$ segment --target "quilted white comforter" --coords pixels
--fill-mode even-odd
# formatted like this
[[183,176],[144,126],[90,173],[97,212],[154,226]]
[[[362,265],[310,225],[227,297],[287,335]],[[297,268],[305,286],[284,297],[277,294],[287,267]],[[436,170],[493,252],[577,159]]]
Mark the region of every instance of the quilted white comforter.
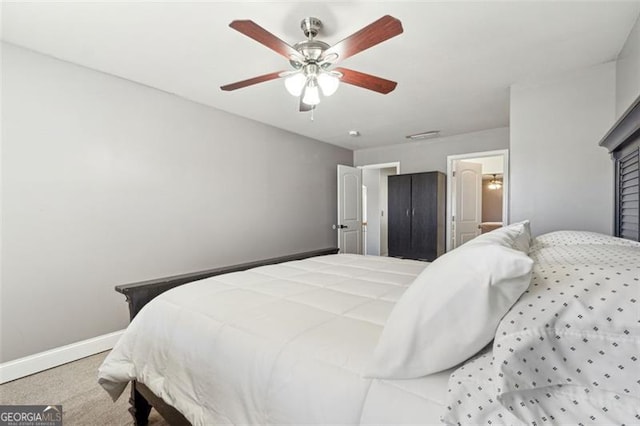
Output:
[[332,255],[265,267],[215,277],[179,287],[160,295],[139,313],[99,370],[99,381],[115,400],[130,380],[138,380],[185,415],[194,424],[309,424],[408,423],[437,424],[444,406],[449,371],[414,380],[374,380],[361,378],[360,373],[372,354],[388,315],[406,288],[427,265],[425,262],[353,255]]

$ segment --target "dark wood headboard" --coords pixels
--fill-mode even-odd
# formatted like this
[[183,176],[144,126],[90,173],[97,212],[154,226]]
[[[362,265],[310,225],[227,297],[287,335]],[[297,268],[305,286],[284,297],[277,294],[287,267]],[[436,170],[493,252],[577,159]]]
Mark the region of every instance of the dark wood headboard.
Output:
[[614,198],[614,232],[616,236],[640,242],[640,96],[630,107],[620,118],[600,142],[600,146],[607,148],[611,154],[615,165],[614,170],[615,193]]

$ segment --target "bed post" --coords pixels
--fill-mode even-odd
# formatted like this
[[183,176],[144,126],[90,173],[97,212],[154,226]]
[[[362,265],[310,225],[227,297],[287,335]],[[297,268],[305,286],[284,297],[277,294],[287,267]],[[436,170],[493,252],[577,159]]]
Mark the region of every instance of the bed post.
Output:
[[151,409],[152,408],[148,401],[137,391],[136,386],[136,382],[132,380],[131,385],[131,393],[129,401],[130,405],[129,411],[133,418],[135,426],[145,426],[148,424],[148,420]]

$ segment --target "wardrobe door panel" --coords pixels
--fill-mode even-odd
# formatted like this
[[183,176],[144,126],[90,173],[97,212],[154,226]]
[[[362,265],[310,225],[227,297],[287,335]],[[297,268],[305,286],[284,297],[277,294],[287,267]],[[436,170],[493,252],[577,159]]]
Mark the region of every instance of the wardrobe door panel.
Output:
[[446,223],[446,176],[442,173],[436,173],[437,179],[437,187],[436,194],[437,192],[436,219],[436,242],[435,246],[436,254],[436,258],[444,254],[446,249],[445,245]]
[[437,185],[437,173],[419,173],[412,176],[412,217],[411,250],[414,258],[431,261],[437,257],[436,249],[437,237],[437,204],[438,200]]
[[389,256],[410,256],[411,246],[411,175],[397,175],[388,177],[388,240]]

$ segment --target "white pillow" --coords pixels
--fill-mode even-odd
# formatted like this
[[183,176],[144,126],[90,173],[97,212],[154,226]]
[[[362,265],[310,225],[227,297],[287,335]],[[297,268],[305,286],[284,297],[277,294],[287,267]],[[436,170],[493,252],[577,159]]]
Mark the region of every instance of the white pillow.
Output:
[[456,365],[478,352],[493,339],[499,321],[527,288],[530,282],[533,261],[524,253],[496,244],[466,244],[436,259],[419,275],[394,307],[385,326],[370,363],[363,371],[365,377],[406,379],[419,377],[447,369]]
[[532,237],[530,228],[530,224],[529,219],[521,222],[515,223],[506,227],[516,230],[516,234],[514,238],[514,248],[528,254],[532,243]]
[[532,241],[529,221],[526,220],[521,222],[516,223],[496,229],[492,231],[481,235],[471,240],[466,244],[491,243],[497,243],[507,247],[513,248],[521,251],[526,254],[530,251],[531,241]]

